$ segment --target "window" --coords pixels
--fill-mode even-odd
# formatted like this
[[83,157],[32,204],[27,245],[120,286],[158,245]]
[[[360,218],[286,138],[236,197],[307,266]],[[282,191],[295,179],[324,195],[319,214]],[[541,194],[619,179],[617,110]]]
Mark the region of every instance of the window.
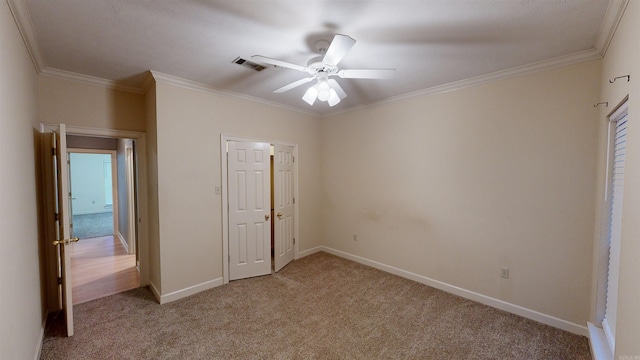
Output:
[[627,128],[628,114],[627,105],[625,101],[609,118],[610,122],[610,138],[612,142],[610,149],[609,162],[607,167],[608,175],[608,189],[607,197],[608,203],[607,242],[609,253],[606,288],[606,299],[602,326],[611,352],[615,352],[615,336],[617,313],[618,280],[622,223],[625,159],[627,144]]

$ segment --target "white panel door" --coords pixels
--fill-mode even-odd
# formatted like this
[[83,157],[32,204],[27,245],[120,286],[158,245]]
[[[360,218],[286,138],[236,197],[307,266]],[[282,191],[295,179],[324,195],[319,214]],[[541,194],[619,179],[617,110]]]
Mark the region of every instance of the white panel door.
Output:
[[229,279],[233,280],[269,274],[271,270],[271,262],[270,249],[271,241],[270,216],[270,145],[266,143],[250,142],[228,141],[228,151],[227,155],[228,167],[229,255]]
[[62,288],[62,305],[65,317],[67,336],[72,336],[74,332],[73,323],[72,289],[71,268],[71,261],[70,250],[66,247],[71,243],[79,240],[76,238],[71,238],[70,225],[70,209],[71,197],[69,183],[69,176],[66,140],[66,127],[62,123],[54,133],[52,141],[54,150],[54,160],[53,177],[56,187],[55,206],[56,218],[56,240],[52,243],[59,248],[59,277]]
[[274,220],[275,224],[274,229],[274,251],[275,271],[277,272],[294,259],[294,183],[293,169],[294,165],[293,147],[275,144],[274,149]]

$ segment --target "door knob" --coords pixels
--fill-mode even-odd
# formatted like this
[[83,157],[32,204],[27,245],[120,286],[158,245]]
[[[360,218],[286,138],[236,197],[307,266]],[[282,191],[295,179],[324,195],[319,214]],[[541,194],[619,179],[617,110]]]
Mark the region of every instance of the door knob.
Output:
[[56,246],[57,245],[68,245],[72,242],[78,242],[79,240],[79,238],[77,237],[73,237],[75,238],[61,240],[57,240],[52,242],[52,245]]
[[277,215],[277,216],[280,220],[282,217],[282,213],[278,212]]
[[265,221],[269,220],[270,216],[269,214],[265,214]]

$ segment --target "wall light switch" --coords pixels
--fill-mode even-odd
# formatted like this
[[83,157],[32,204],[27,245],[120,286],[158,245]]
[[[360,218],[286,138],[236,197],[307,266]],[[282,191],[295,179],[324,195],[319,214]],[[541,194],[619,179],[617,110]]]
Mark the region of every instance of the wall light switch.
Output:
[[501,277],[507,279],[509,278],[509,268],[501,268]]
[[219,186],[215,186],[215,193],[216,195],[220,195],[221,193],[221,187]]

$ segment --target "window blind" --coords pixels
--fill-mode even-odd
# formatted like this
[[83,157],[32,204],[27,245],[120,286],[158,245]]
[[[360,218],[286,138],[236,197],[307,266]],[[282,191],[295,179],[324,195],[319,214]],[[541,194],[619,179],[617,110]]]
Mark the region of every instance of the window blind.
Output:
[[605,314],[602,324],[611,351],[614,352],[615,346],[615,335],[617,311],[618,278],[619,272],[620,247],[622,224],[623,191],[624,189],[624,173],[627,138],[627,119],[628,115],[625,112],[616,122],[613,140],[613,155],[610,168],[611,174],[610,198],[608,239],[609,251],[609,261],[607,279],[607,288]]

